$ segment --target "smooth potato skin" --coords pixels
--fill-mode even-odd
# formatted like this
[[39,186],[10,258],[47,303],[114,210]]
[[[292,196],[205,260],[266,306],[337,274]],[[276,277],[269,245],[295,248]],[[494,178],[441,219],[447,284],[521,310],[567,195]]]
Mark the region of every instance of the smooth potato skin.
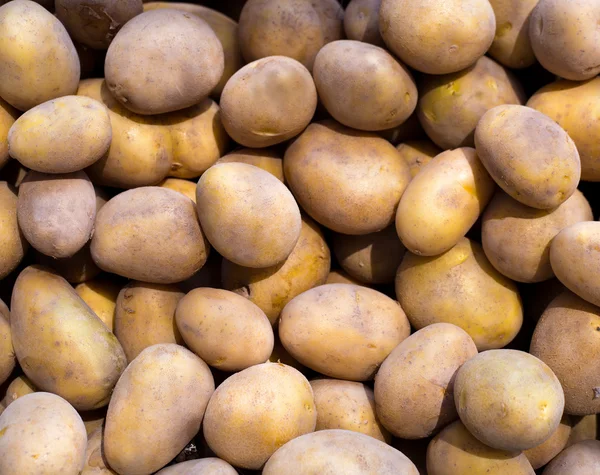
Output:
[[12,272],[20,263],[29,248],[29,243],[25,238],[18,224],[18,200],[16,189],[4,181],[0,181],[0,279],[2,279]]
[[10,313],[8,308],[4,302],[0,299],[0,384],[4,383],[9,377],[15,367],[16,360],[11,336],[10,317]]
[[237,475],[238,473],[230,464],[218,458],[212,457],[205,458],[178,463],[165,468],[156,473],[156,475]]
[[559,425],[552,435],[546,441],[539,445],[530,449],[523,451],[534,469],[538,469],[544,466],[560,453],[566,446],[571,432],[571,422],[568,415],[564,415]]
[[414,178],[426,164],[430,162],[433,158],[443,152],[443,150],[429,140],[410,140],[398,144],[396,147],[404,159],[409,165],[412,178]]
[[22,396],[36,392],[36,389],[29,379],[25,375],[21,375],[13,379],[10,384],[9,384],[3,399],[0,402],[0,414],[13,402]]
[[594,475],[597,471],[600,464],[600,441],[596,440],[584,440],[566,449],[553,459],[546,467],[542,473],[545,475],[568,475],[572,474],[583,475]]
[[283,182],[285,182],[283,170],[283,161],[280,153],[273,149],[269,148],[262,148],[256,149],[246,148],[242,148],[233,151],[220,158],[217,162],[218,163],[238,162],[256,166],[270,173]]
[[184,179],[174,178],[168,178],[161,182],[158,186],[176,191],[191,199],[195,205],[196,201],[196,183]]
[[344,14],[344,30],[347,38],[351,40],[356,40],[382,47],[386,47],[379,31],[379,9],[381,4],[381,0],[351,0],[346,7]]
[[10,158],[8,147],[8,134],[12,126],[18,117],[19,114],[15,108],[2,99],[0,97],[0,170],[5,165]]
[[88,437],[87,447],[85,455],[85,464],[81,475],[117,475],[108,465],[104,456],[103,441],[103,434],[104,430],[102,426],[95,429]]

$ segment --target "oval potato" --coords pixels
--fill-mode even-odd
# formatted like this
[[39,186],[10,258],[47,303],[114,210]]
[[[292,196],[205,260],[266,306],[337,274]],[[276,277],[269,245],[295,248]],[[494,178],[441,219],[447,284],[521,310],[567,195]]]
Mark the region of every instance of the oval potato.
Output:
[[11,381],[6,390],[4,397],[0,402],[0,414],[13,402],[23,396],[29,394],[36,392],[36,388],[25,375],[20,375]]
[[408,140],[395,146],[409,166],[412,178],[414,178],[426,164],[430,162],[433,158],[442,153],[442,150],[429,140]]
[[176,191],[191,199],[196,204],[196,183],[184,179],[174,178],[168,178],[161,182],[158,186]]
[[75,290],[79,296],[102,321],[112,333],[114,326],[116,303],[121,287],[118,283],[106,278],[98,278],[80,284],[75,287]]

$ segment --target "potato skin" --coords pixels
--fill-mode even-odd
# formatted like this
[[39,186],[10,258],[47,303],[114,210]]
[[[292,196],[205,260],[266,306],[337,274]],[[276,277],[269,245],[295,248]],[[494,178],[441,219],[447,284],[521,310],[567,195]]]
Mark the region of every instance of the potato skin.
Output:
[[380,292],[361,286],[346,284],[327,284],[309,290],[292,299],[282,311],[279,323],[279,336],[283,345],[290,354],[302,364],[322,374],[335,378],[354,381],[365,381],[371,379],[384,360],[399,343],[410,335],[410,327],[403,310],[398,303]]
[[443,152],[443,150],[429,140],[408,140],[395,146],[409,166],[412,179],[416,176],[426,164],[430,162],[433,158]]
[[371,286],[363,284],[348,274],[344,270],[338,269],[332,269],[329,273],[326,280],[325,284],[352,284],[354,285],[370,287]]
[[379,31],[379,9],[381,4],[381,0],[351,0],[346,7],[344,14],[344,29],[347,39],[360,41],[378,46],[385,47],[383,40]]
[[261,148],[257,149],[245,148],[241,148],[229,153],[218,160],[217,163],[224,163],[235,162],[244,163],[255,166],[269,172],[284,183],[283,162],[281,155],[276,151],[270,148]]
[[104,430],[102,426],[95,429],[88,437],[87,447],[85,455],[85,464],[81,475],[117,475],[108,465],[104,456],[103,441],[103,434]]
[[132,475],[153,473],[161,468],[178,454],[200,429],[206,407],[215,387],[213,377],[207,365],[189,350],[174,344],[158,344],[145,349],[129,365],[116,385],[109,405],[104,432],[104,449],[106,459],[113,470],[122,475]]
[[4,181],[0,181],[0,221],[1,225],[0,240],[0,279],[2,279],[12,272],[20,263],[29,248],[29,244],[25,238],[18,224],[18,215],[17,211],[18,203],[18,198],[15,188]]
[[0,76],[3,78],[0,85],[0,96],[15,108],[24,111],[49,100],[75,93],[80,77],[80,64],[76,50],[65,28],[50,12],[35,2],[24,0],[15,0],[0,7]]
[[176,191],[191,199],[195,205],[196,201],[196,183],[184,179],[174,178],[168,178],[161,182],[158,186]]
[[568,447],[584,440],[596,440],[598,423],[596,413],[584,416],[570,416],[571,426],[571,430],[567,444]]
[[572,474],[585,475],[593,475],[597,470],[600,460],[600,441],[596,440],[584,440],[566,449],[554,458],[546,467],[543,472],[543,475],[568,475]]
[[372,133],[356,131],[330,120],[311,124],[287,149],[284,156],[284,173],[288,184],[300,206],[317,222],[336,232],[353,235],[367,234],[380,231],[393,223],[398,203],[411,178],[408,166],[399,155],[398,151],[386,140]]
[[8,143],[8,134],[12,126],[18,117],[19,114],[15,108],[2,99],[0,97],[0,170],[6,164],[11,157],[9,156]]
[[563,415],[560,424],[550,437],[546,441],[539,445],[530,449],[523,451],[534,469],[538,469],[544,466],[556,456],[565,448],[571,432],[570,419],[568,415]]
[[15,367],[16,360],[11,336],[10,317],[10,313],[8,308],[4,302],[0,299],[0,384],[4,383],[9,377]]
[[578,184],[581,174],[581,166],[578,151],[573,141],[561,127],[549,117],[531,108],[518,105],[501,105],[488,110],[480,120],[475,131],[475,143],[478,156],[492,177],[503,190],[515,199],[528,206],[540,209],[549,209],[557,207],[572,195]]
[[156,473],[155,475],[237,475],[238,473],[232,466],[225,461],[215,457],[209,457],[205,458],[178,463],[165,468]]
[[6,389],[6,393],[0,403],[0,414],[13,402],[23,396],[36,392],[36,389],[29,379],[25,375],[21,375],[13,379]]

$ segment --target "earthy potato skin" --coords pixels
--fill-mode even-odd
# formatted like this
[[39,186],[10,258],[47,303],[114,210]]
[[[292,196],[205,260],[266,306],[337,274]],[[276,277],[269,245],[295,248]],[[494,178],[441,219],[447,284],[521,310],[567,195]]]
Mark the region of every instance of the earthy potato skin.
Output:
[[568,415],[564,415],[559,425],[552,435],[546,441],[539,445],[530,449],[523,451],[534,469],[538,469],[542,467],[552,460],[556,456],[566,447],[571,431],[571,422]]
[[195,205],[196,201],[196,183],[184,179],[174,178],[168,178],[159,184],[160,187],[170,189],[178,192],[191,199]]
[[578,189],[567,200],[556,208],[549,210],[542,210],[529,207],[515,200],[501,190],[496,194],[484,212],[482,220],[482,243],[485,254],[495,268],[504,275],[515,281],[529,283],[540,282],[552,278],[554,274],[550,262],[550,245],[553,239],[561,230],[574,223],[593,220],[592,209],[584,196]]
[[516,335],[521,327],[523,319],[522,304],[515,284],[497,272],[487,260],[481,246],[473,241],[463,237],[455,247],[440,256],[432,257],[417,256],[410,253],[406,253],[396,275],[396,295],[412,325],[417,330],[431,324],[443,322],[455,324],[467,332],[473,339],[479,351],[506,346]]
[[182,281],[190,277],[202,267],[206,261],[209,248],[199,224],[193,202],[186,197],[175,191],[158,187],[143,187],[123,192],[110,200],[98,213],[95,232],[91,244],[92,257],[98,266],[106,271],[144,282],[168,284]]
[[10,317],[10,313],[8,308],[4,302],[0,299],[0,384],[4,383],[11,374],[15,366],[16,360],[11,336]]
[[600,355],[600,332],[596,329],[600,328],[600,309],[578,297],[569,291],[565,291],[551,302],[537,324],[531,340],[530,353],[548,365],[560,380],[565,396],[565,410],[566,414],[581,415],[594,414],[600,412],[600,399],[596,396],[600,390],[600,378],[592,365],[582,363],[582,354],[587,362]]
[[80,76],[80,65],[76,50],[64,26],[47,10],[35,2],[24,0],[16,0],[0,7],[0,75],[3,79],[0,85],[0,96],[15,108],[24,111],[51,99],[72,94],[76,91]]
[[205,458],[178,463],[165,468],[156,473],[156,475],[237,475],[238,473],[230,464],[218,458],[212,457]]
[[18,224],[18,216],[17,212],[18,202],[18,198],[15,188],[4,181],[0,181],[0,268],[0,279],[2,279],[12,272],[22,260],[30,245],[25,238]]
[[526,97],[522,88],[513,74],[491,59],[484,56],[467,69],[454,73],[438,76],[424,76],[419,85],[419,100],[416,111],[421,125],[431,140],[442,149],[450,149],[467,146],[474,147],[474,132],[479,120],[489,109],[502,104],[524,104]]
[[409,165],[412,178],[414,178],[426,164],[430,162],[435,157],[444,151],[429,140],[411,140],[400,143],[396,147],[404,159]]
[[8,134],[11,128],[18,116],[18,111],[0,97],[0,170],[10,158],[8,147]]
[[553,459],[546,467],[543,472],[543,475],[568,475],[572,474],[583,475],[592,475],[597,472],[600,461],[600,441],[596,440],[584,440],[566,449]]
[[11,381],[7,389],[4,397],[0,403],[0,414],[13,402],[23,396],[36,392],[36,389],[29,379],[25,375],[20,375]]
[[117,475],[108,465],[104,456],[103,441],[103,434],[104,428],[101,426],[95,429],[88,437],[88,441],[85,456],[85,464],[81,475]]
[[578,151],[573,141],[561,127],[549,117],[531,108],[518,105],[502,105],[493,108],[484,114],[477,125],[475,133],[475,143],[478,156],[492,177],[503,190],[518,201],[528,206],[540,209],[550,209],[558,206],[571,196],[578,185],[581,173],[581,166]]
[[382,0],[379,15],[380,32],[388,48],[405,63],[414,69],[429,74],[446,74],[462,70],[471,65],[487,51],[493,40],[496,24],[493,9],[487,0],[428,0],[416,2],[409,0]]
[[217,163],[221,163],[238,162],[256,166],[270,173],[283,182],[285,182],[283,170],[283,161],[281,155],[276,151],[270,148],[250,149],[252,148],[241,148],[229,153],[218,160]]
[[418,475],[419,472],[415,466],[404,454],[384,443],[366,435],[347,430],[333,429],[314,432],[298,437],[281,447],[269,460],[262,471],[263,475],[283,475],[292,465],[297,475],[306,475],[318,473],[326,473],[332,470],[347,474],[382,475],[402,474],[407,475]]
[[483,444],[468,431],[461,421],[456,421],[441,431],[430,443],[427,450],[427,471],[429,475],[454,475],[458,473],[484,473],[494,475],[502,475],[510,473],[512,475],[535,475],[534,471],[525,455],[520,452],[510,452],[492,448]]
[[410,328],[404,312],[397,302],[377,291],[364,287],[346,284],[326,284],[309,290],[292,299],[282,311],[279,323],[279,336],[283,345],[290,354],[302,364],[322,374],[335,378],[356,381],[365,381],[371,379],[378,368],[395,347],[410,334]]
[[381,4],[381,0],[351,0],[346,7],[344,14],[344,30],[348,39],[360,41],[382,47],[386,47],[379,31],[379,9]]
[[311,124],[287,149],[284,156],[284,173],[288,184],[300,206],[317,222],[336,232],[353,235],[367,234],[380,231],[393,223],[398,203],[411,178],[409,168],[392,145],[384,139],[371,133],[357,131],[328,120]]
[[276,450],[291,439],[314,431],[317,417],[311,386],[304,376],[294,368],[278,363],[262,363],[248,368],[232,375],[218,386],[208,404],[203,425],[203,433],[209,447],[219,457],[237,467],[259,470]]

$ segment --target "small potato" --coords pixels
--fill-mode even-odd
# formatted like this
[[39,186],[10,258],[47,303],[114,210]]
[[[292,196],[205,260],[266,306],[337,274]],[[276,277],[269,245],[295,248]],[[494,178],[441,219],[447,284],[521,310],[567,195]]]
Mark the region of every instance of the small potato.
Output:
[[14,0],[0,7],[0,78],[0,97],[17,109],[24,111],[49,100],[75,93],[80,77],[80,64],[75,47],[62,23],[47,10],[38,4],[28,0]]
[[570,416],[571,424],[571,430],[567,444],[568,447],[584,440],[596,440],[598,423],[596,414],[593,414],[585,416]]
[[154,475],[237,475],[238,473],[230,464],[218,458],[212,457],[208,457],[195,460],[191,460],[175,464],[167,467],[159,471]]
[[245,298],[227,290],[207,288],[197,288],[185,295],[177,305],[175,317],[176,324],[187,346],[211,366],[221,370],[234,372],[242,370],[253,365],[266,362],[273,351],[274,339],[272,327],[264,312],[254,304]]
[[543,472],[543,475],[595,475],[598,471],[600,464],[600,441],[596,440],[586,440],[573,445],[566,449],[553,459],[546,467]]
[[495,348],[502,348],[512,341],[520,329],[523,321],[522,304],[515,284],[497,272],[487,260],[480,245],[464,237],[455,247],[443,254],[433,258],[406,253],[396,275],[396,295],[412,326],[418,330],[434,323],[446,322],[456,325],[466,331],[473,339],[479,351]]
[[269,172],[284,183],[283,162],[281,155],[276,151],[270,148],[258,149],[242,148],[229,153],[218,160],[217,163],[224,163],[235,162],[244,163],[255,166]]
[[478,156],[492,177],[501,188],[513,198],[528,206],[540,209],[551,209],[557,207],[571,196],[578,185],[581,173],[581,166],[578,151],[573,141],[561,127],[549,117],[531,108],[518,105],[503,105],[492,108],[484,114],[477,126],[475,133],[475,143]]
[[209,248],[199,224],[193,202],[178,192],[158,187],[142,187],[123,192],[110,200],[98,213],[95,232],[91,244],[92,257],[98,266],[106,271],[144,282],[168,284],[182,281],[190,277],[200,269],[206,261]]
[[282,311],[279,326],[279,336],[283,345],[293,357],[306,366],[322,374],[335,378],[356,381],[365,381],[371,379],[384,360],[399,343],[410,335],[410,327],[403,310],[396,301],[377,291],[364,287],[346,284],[329,284],[316,287],[301,294],[289,302]]
[[96,197],[93,185],[86,174],[82,171],[69,174],[47,174],[31,171],[20,185],[19,190],[17,213],[19,225],[27,241],[38,251],[53,258],[65,258],[73,256],[88,242],[93,233],[96,214]]
[[259,470],[276,450],[290,440],[315,430],[317,415],[311,386],[304,376],[294,368],[278,363],[264,363],[259,365],[252,366],[229,377],[216,389],[208,404],[203,425],[204,436],[211,450],[220,458],[237,467]]
[[26,376],[21,375],[12,380],[7,389],[4,398],[0,402],[0,414],[13,402],[23,396],[36,392],[36,388]]
[[16,360],[11,336],[10,317],[10,313],[8,308],[4,302],[0,299],[0,384],[4,383],[9,377],[15,367]]
[[505,104],[524,104],[526,97],[523,90],[513,74],[491,59],[483,56],[472,66],[459,72],[438,76],[424,76],[419,85],[419,101],[417,107],[417,112],[421,125],[431,140],[442,149],[450,149],[467,146],[474,147],[474,133],[478,122],[488,109]]
[[98,427],[95,431],[88,435],[87,449],[85,455],[85,463],[81,475],[119,475],[109,467],[104,455],[103,442],[103,427]]
[[0,417],[0,474],[44,474],[79,475],[84,465],[87,438],[84,425],[80,417],[72,406],[62,398],[54,394],[43,392],[24,395],[8,407]]
[[447,74],[465,69],[486,53],[493,41],[496,25],[493,9],[487,0],[421,0],[417,2],[410,0],[382,0],[379,15],[380,32],[388,48],[405,63],[416,70],[430,74]]
[[187,349],[175,344],[158,344],[145,349],[129,365],[116,385],[109,406],[105,425],[103,446],[106,460],[111,468],[121,475],[133,475],[153,473],[163,467],[178,454],[199,431],[209,399],[214,391],[214,380],[208,366],[199,358]]
[[546,441],[539,445],[530,449],[523,451],[534,469],[538,469],[544,466],[562,451],[566,446],[571,430],[571,428],[569,416],[564,415],[559,425],[551,436]]
[[529,283],[540,282],[552,278],[554,274],[550,262],[550,245],[553,239],[561,230],[574,223],[593,220],[592,209],[584,196],[579,190],[575,190],[574,194],[558,207],[550,210],[542,210],[529,207],[515,200],[502,191],[498,192],[487,207],[482,219],[482,243],[485,254],[495,268],[504,275],[515,281]]
[[417,87],[408,69],[383,48],[358,41],[340,40],[328,44],[321,49],[316,57],[313,70],[313,76],[319,97],[327,110],[338,122],[355,129],[371,131],[378,131],[395,127],[405,122],[415,109],[417,102]]
[[458,418],[454,401],[453,389],[455,374],[462,364],[477,354],[477,349],[471,337],[459,327],[446,323],[436,323],[428,326],[411,335],[397,346],[381,365],[375,380],[375,399],[377,414],[383,424],[394,436],[406,439],[427,438],[454,420]]
[[492,448],[483,444],[472,435],[460,421],[456,421],[441,431],[430,443],[427,450],[427,471],[429,475],[483,474],[490,475],[536,475],[526,456],[521,452],[510,452]]
[[203,174],[198,183],[196,192],[197,210],[201,225],[210,243],[223,257],[241,266],[259,268],[274,266],[284,261],[291,253],[299,238],[301,227],[300,211],[292,194],[282,183],[269,173],[254,166],[241,163],[221,163],[213,166]]
[[80,250],[70,257],[57,259],[43,254],[37,251],[34,252],[34,256],[35,263],[52,269],[72,284],[79,284],[95,278],[101,273],[101,269],[95,263],[92,259],[89,240]]
[[168,178],[158,185],[158,186],[176,191],[191,199],[195,205],[196,201],[196,183],[187,180],[176,178]]
[[[360,286],[363,284],[349,275],[344,270],[334,269],[329,272],[325,284],[352,284]],[[368,285],[365,287],[369,287]]]
[[0,98],[0,170],[10,159],[8,147],[8,134],[15,121],[18,117],[18,112],[9,104]]
[[430,141],[428,140],[411,140],[400,143],[396,147],[402,156],[402,158],[408,163],[412,179],[416,176],[426,164],[430,162],[434,157],[442,153],[442,150]]
[[18,212],[17,214],[18,200],[15,188],[4,181],[0,181],[0,279],[4,278],[14,270],[15,270],[23,258],[29,248],[29,244],[25,238],[18,224]]
[[339,233],[354,235],[368,234],[382,230],[392,224],[399,201],[411,178],[409,168],[393,145],[375,134],[356,131],[329,120],[311,124],[286,150],[284,158],[284,170],[286,181],[301,207],[317,222]]
[[344,30],[348,39],[360,41],[382,47],[386,47],[379,31],[379,11],[382,0],[351,0],[346,7],[344,14]]

